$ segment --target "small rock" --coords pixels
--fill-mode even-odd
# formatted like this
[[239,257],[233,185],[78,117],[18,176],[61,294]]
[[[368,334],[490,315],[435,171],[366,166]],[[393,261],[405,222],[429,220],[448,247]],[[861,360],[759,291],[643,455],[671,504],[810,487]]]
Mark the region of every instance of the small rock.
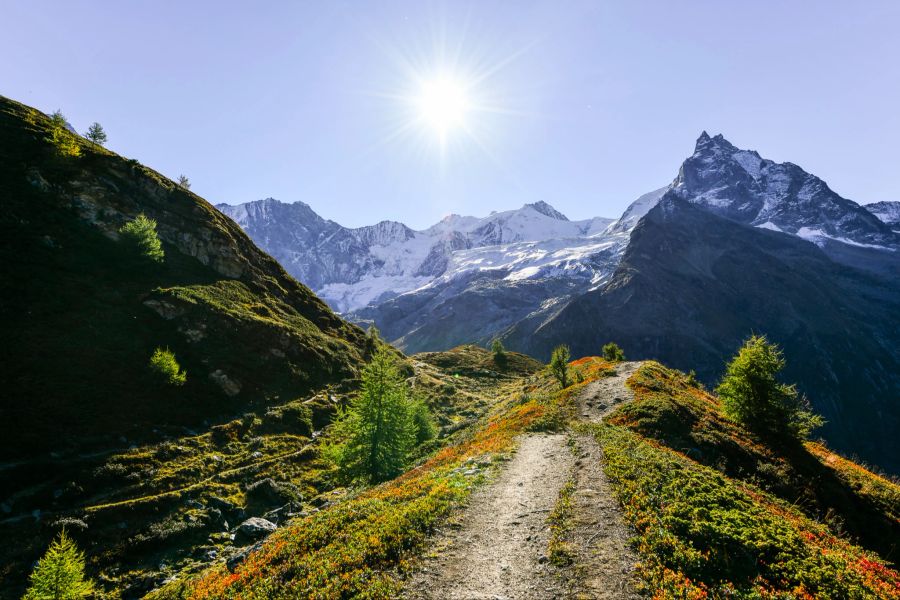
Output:
[[261,539],[269,535],[277,530],[277,526],[270,521],[257,517],[252,517],[239,525],[235,532],[235,541],[240,544]]
[[240,393],[241,387],[241,383],[230,378],[220,369],[218,369],[209,374],[209,378],[220,387],[227,396],[232,397]]
[[294,485],[288,482],[277,482],[271,478],[265,478],[249,484],[246,488],[246,496],[248,501],[256,505],[263,505],[267,508],[274,506],[282,506],[287,503],[301,500],[302,496],[298,488]]
[[65,529],[70,532],[75,529],[80,530],[87,530],[88,526],[86,522],[80,519],[69,517],[65,517],[59,519],[53,523],[53,526],[60,529],[66,528]]

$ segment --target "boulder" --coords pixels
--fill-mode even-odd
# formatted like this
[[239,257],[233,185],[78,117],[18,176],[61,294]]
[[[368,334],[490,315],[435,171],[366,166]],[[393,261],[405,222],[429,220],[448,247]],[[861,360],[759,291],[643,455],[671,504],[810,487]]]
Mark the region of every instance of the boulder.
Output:
[[246,487],[245,493],[249,505],[268,508],[281,506],[287,503],[298,502],[302,497],[297,487],[289,482],[277,482],[270,478],[266,478],[250,484]]
[[251,517],[240,524],[235,531],[235,544],[242,545],[265,538],[272,533],[277,530],[277,526],[272,522],[262,518],[256,517]]

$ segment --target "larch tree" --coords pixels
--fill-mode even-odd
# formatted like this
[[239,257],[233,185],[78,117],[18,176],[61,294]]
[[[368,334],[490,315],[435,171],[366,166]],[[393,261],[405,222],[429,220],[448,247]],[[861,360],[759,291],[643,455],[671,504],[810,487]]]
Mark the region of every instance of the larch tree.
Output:
[[30,576],[30,585],[23,600],[76,600],[90,595],[94,589],[93,583],[84,577],[85,562],[84,555],[77,547],[74,541],[63,530],[51,544],[44,556],[39,560]]
[[779,382],[776,377],[786,364],[781,348],[767,341],[766,336],[754,335],[747,339],[727,367],[726,372],[716,391],[723,404],[724,411],[731,419],[762,435],[803,439],[814,429],[824,424],[822,417],[812,412],[806,399],[799,394],[795,386]]
[[557,380],[562,388],[568,387],[569,383],[569,370],[568,363],[571,357],[569,348],[565,345],[559,345],[553,351],[551,356],[550,367],[551,372]]

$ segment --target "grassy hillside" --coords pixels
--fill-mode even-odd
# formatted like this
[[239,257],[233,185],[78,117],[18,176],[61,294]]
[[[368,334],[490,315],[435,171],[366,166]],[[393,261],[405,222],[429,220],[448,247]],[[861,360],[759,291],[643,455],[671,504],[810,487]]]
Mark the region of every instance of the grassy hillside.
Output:
[[[0,457],[95,443],[102,447],[122,437],[146,439],[154,428],[201,425],[204,421],[235,413],[253,405],[284,402],[318,387],[354,377],[365,352],[364,332],[340,319],[307,288],[290,277],[233,223],[209,203],[134,160],[128,160],[76,136],[69,136],[79,156],[67,155],[51,142],[52,123],[45,114],[0,96],[0,233],[4,242],[0,248],[0,321],[2,325],[3,403],[0,407]],[[138,260],[120,240],[119,228],[140,213],[156,220],[165,255],[163,264]],[[161,384],[147,366],[156,347],[169,347],[189,376],[183,387]]]
[[505,345],[538,357],[549,357],[553,346],[565,339],[576,356],[596,352],[598,340],[615,339],[631,358],[653,358],[685,371],[695,370],[700,380],[711,384],[720,378],[723,364],[752,332],[764,334],[783,348],[788,363],[784,373],[828,421],[821,433],[835,449],[860,456],[895,474],[900,474],[900,405],[896,401],[900,378],[900,258],[896,253],[857,248],[872,270],[852,268],[834,261],[817,246],[795,236],[739,224],[671,196],[648,213],[634,229],[621,262],[608,285],[582,295],[548,318],[525,321],[503,336]]
[[[391,598],[401,591],[428,537],[506,457],[520,432],[571,427],[592,432],[605,452],[605,468],[622,503],[624,514],[635,532],[645,590],[656,598],[894,598],[900,590],[900,576],[892,564],[900,487],[814,443],[785,451],[766,447],[747,432],[723,418],[718,402],[683,374],[649,362],[629,381],[637,396],[633,404],[621,407],[609,424],[591,425],[577,422],[574,400],[583,387],[615,367],[595,357],[573,362],[579,382],[559,391],[546,370],[492,387],[495,402],[483,417],[445,441],[444,447],[419,466],[395,480],[350,496],[277,532],[243,564],[230,569],[222,563],[193,578],[177,580],[151,596],[156,599],[269,597],[274,598]],[[552,514],[547,525],[559,529],[559,514]],[[442,364],[460,357],[435,355]],[[794,495],[801,489],[817,502]],[[814,469],[819,478],[800,474]],[[868,506],[866,517],[854,513]],[[841,500],[820,497],[833,493]]]
[[900,486],[832,453],[818,442],[771,448],[723,416],[718,400],[681,373],[651,362],[644,365],[630,380],[636,400],[619,408],[606,424],[593,428],[606,456],[606,467],[628,518],[637,531],[644,579],[659,598],[735,597],[740,598],[895,598],[900,591],[900,573],[893,569],[900,537]]
[[[60,458],[2,465],[13,513],[0,515],[0,536],[17,542],[0,548],[0,598],[19,598],[31,563],[41,554],[57,531],[64,525],[88,556],[88,574],[100,583],[104,597],[139,597],[176,575],[182,579],[215,563],[221,564],[248,544],[230,535],[235,527],[249,517],[264,517],[282,526],[288,519],[301,519],[348,497],[349,490],[337,487],[334,468],[319,457],[319,445],[337,407],[346,402],[354,386],[343,389],[336,387],[274,406],[262,407],[205,430],[168,436],[163,441],[99,453],[66,454]],[[440,430],[436,439],[420,448],[420,460],[467,434],[495,408],[497,391],[515,385],[541,367],[536,361],[510,353],[507,367],[493,366],[491,353],[472,346],[414,357],[405,366],[426,399]]]
[[[401,591],[404,579],[431,532],[497,467],[501,466],[515,446],[515,436],[524,432],[559,427],[572,415],[570,398],[575,389],[556,390],[544,370],[534,373],[539,364],[520,355],[510,354],[511,362],[521,366],[512,374],[489,368],[491,354],[468,345],[443,353],[417,354],[417,379],[434,393],[453,391],[450,415],[463,413],[469,416],[447,436],[441,438],[439,448],[406,474],[379,486],[358,490],[324,509],[297,520],[271,536],[256,553],[233,569],[221,563],[192,578],[180,579],[150,596],[158,600],[180,598],[393,598]],[[440,418],[446,418],[445,403],[431,401]],[[602,368],[585,369],[596,375]]]

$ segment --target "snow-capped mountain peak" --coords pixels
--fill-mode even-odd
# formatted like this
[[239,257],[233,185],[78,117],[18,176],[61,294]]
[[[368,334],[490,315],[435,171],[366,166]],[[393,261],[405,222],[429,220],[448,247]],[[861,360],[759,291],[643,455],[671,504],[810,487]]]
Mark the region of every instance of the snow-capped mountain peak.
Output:
[[757,151],[737,148],[720,134],[711,136],[704,130],[697,140],[693,154],[684,161],[675,179],[670,186],[643,196],[633,203],[610,229],[617,231],[627,231],[670,190],[680,197],[722,216],[743,223],[800,236],[821,246],[833,242],[894,250],[900,247],[900,237],[865,208],[836,194],[825,182],[792,163],[778,163],[762,157]]
[[568,218],[545,201],[542,200],[534,203],[525,204],[523,208],[530,208],[546,216],[563,221],[569,221]]
[[299,279],[311,287],[337,310],[347,311],[425,286],[439,278],[452,279],[466,273],[482,271],[502,272],[521,279],[541,277],[556,270],[575,269],[586,280],[597,279],[593,268],[575,268],[577,262],[588,253],[608,250],[609,244],[594,238],[604,231],[612,220],[601,218],[573,222],[545,201],[526,204],[518,209],[496,212],[482,218],[450,214],[428,229],[416,231],[397,221],[383,221],[372,226],[348,228],[322,218],[303,202],[288,204],[269,198],[236,206],[219,205],[220,210],[235,219],[262,246]]
[[233,218],[269,253],[340,312],[351,311],[407,293],[432,293],[436,288],[482,276],[525,284],[550,280],[570,291],[600,284],[613,272],[635,226],[664,197],[680,198],[733,221],[800,237],[827,249],[831,245],[876,248],[892,251],[900,248],[900,235],[878,218],[890,220],[894,206],[869,206],[869,210],[836,194],[822,180],[791,163],[778,163],[761,157],[757,151],[740,149],[719,134],[711,136],[704,130],[671,184],[641,196],[615,221],[602,218],[572,221],[545,201],[525,204],[517,209],[492,212],[485,218],[452,214],[425,230],[418,231],[392,220],[358,228],[347,228],[319,216],[305,203],[286,204],[270,198],[236,206],[219,205],[221,210]]

